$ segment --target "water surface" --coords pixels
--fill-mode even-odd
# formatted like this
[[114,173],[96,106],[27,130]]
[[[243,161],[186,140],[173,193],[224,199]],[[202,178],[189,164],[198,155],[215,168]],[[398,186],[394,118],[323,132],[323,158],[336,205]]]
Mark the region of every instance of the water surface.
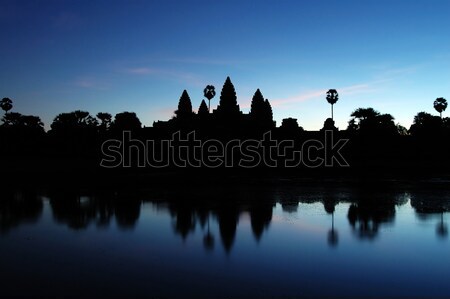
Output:
[[233,188],[207,188],[203,190],[123,190],[118,191],[78,190],[10,190],[2,194],[0,204],[0,296],[46,296],[103,297],[126,296],[169,297],[287,297],[308,296],[331,297],[352,296],[375,297],[450,297],[450,248],[447,225],[450,207],[450,195],[445,188],[426,189],[420,188],[361,189],[354,187],[271,186],[267,187],[242,186]]

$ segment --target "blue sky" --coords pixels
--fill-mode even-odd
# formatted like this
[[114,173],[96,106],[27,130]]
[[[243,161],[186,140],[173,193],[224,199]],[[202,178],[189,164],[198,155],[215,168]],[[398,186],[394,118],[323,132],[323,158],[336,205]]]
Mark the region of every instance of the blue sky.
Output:
[[[345,129],[350,113],[358,107],[371,107],[394,116],[397,122],[409,128],[415,114],[420,111],[436,113],[431,105],[436,97],[444,97],[450,100],[450,0],[427,0],[291,1],[34,1],[0,1],[0,97],[8,97],[14,100],[14,111],[41,116],[47,127],[58,113],[82,109],[92,113],[135,111],[144,125],[151,126],[154,120],[170,119],[184,88],[189,92],[194,107],[198,107],[203,97],[203,87],[211,83],[220,92],[226,76],[230,76],[235,86],[242,110],[248,113],[251,97],[258,87],[271,103],[278,126],[283,118],[294,116],[306,130],[320,129],[331,110],[324,97],[327,89],[336,88],[341,98],[335,106],[335,119],[338,127]],[[219,100],[219,93],[210,103],[214,108]]]

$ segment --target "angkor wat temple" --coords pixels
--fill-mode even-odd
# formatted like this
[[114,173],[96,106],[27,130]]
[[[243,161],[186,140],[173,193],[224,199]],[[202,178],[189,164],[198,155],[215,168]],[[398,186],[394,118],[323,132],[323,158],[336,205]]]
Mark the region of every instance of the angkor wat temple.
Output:
[[[269,100],[265,99],[258,88],[252,98],[251,107],[249,114],[245,114],[241,111],[238,103],[235,89],[229,77],[227,77],[224,84],[221,92],[219,105],[211,113],[204,99],[201,103],[196,114],[193,110],[191,100],[186,90],[184,90],[180,98],[177,109],[173,118],[167,121],[160,121],[154,122],[153,127],[156,129],[174,130],[183,129],[192,130],[205,128],[219,130],[239,130],[243,128],[249,129],[255,131],[266,131],[274,128],[276,124],[273,120],[272,109]],[[210,98],[216,93],[212,90],[214,92]],[[213,86],[207,86],[213,88]]]

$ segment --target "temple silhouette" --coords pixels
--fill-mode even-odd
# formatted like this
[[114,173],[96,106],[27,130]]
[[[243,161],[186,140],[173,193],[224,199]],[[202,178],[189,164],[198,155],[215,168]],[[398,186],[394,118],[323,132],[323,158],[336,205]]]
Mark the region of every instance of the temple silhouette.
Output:
[[[252,97],[251,108],[249,114],[244,114],[240,109],[237,99],[235,88],[229,76],[227,77],[223,85],[220,96],[220,101],[216,109],[211,112],[205,101],[201,102],[197,113],[194,112],[191,100],[186,90],[183,91],[178,104],[178,108],[174,113],[174,117],[167,121],[157,121],[152,124],[155,129],[170,130],[192,130],[204,128],[208,128],[208,130],[230,130],[242,128],[259,131],[266,131],[275,127],[276,123],[273,119],[272,108],[268,99],[264,99],[263,95],[258,88]],[[215,96],[214,86],[209,85],[207,89],[205,87],[205,96],[209,101],[213,98],[207,93],[212,91]]]
[[[195,104],[186,90],[182,92],[172,119],[155,121],[151,127],[144,126],[135,112],[125,111],[113,115],[102,111],[93,116],[89,112],[79,110],[57,114],[50,126],[50,130],[45,131],[43,122],[38,116],[26,115],[13,111],[13,100],[4,97],[0,102],[0,107],[4,112],[0,129],[0,159],[6,172],[2,175],[8,182],[36,183],[49,181],[42,174],[50,175],[52,180],[64,182],[64,177],[69,177],[73,180],[83,180],[87,183],[108,184],[123,180],[122,173],[129,172],[139,175],[144,171],[163,174],[162,166],[171,168],[171,175],[185,177],[183,168],[219,169],[223,173],[245,168],[246,175],[264,174],[276,177],[280,175],[309,176],[317,175],[320,180],[325,174],[334,177],[372,178],[421,176],[447,174],[450,167],[450,156],[439,154],[450,151],[450,118],[441,116],[447,106],[445,98],[437,98],[432,105],[440,116],[424,112],[417,113],[409,130],[397,123],[392,115],[380,112],[371,107],[355,109],[351,114],[347,129],[338,129],[333,118],[333,108],[340,98],[336,89],[329,89],[324,95],[331,108],[331,117],[326,118],[320,130],[304,130],[295,117],[284,118],[278,127],[273,118],[272,106],[258,88],[253,95],[249,113],[243,113],[239,105],[236,91],[231,79],[227,77],[219,94],[213,85],[207,85],[204,91],[204,99]],[[176,157],[184,147],[198,147],[200,141],[202,152],[189,152],[183,159],[198,163],[180,164],[169,158]],[[223,147],[221,152],[202,151],[205,144],[212,148],[219,145]],[[113,156],[122,162],[111,165],[102,163]],[[211,110],[210,102],[217,96],[219,98],[217,108]],[[208,157],[220,155],[219,163],[211,164]],[[172,152],[169,157],[169,151],[163,147],[170,144]],[[163,181],[171,178],[160,176],[157,180]],[[249,174],[249,168],[257,168],[256,172]],[[105,148],[116,150],[104,153]],[[338,143],[344,140],[349,141],[344,145]],[[103,146],[112,140],[111,146]],[[178,140],[172,139],[178,133]],[[148,163],[149,157],[155,159]]]

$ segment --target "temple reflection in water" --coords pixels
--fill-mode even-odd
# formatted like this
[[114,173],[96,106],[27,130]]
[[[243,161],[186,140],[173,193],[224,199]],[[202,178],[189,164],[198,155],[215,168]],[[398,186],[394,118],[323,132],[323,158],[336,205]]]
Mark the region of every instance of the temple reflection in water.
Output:
[[[344,188],[295,188],[291,187],[275,188],[231,188],[229,186],[211,193],[211,189],[199,192],[191,190],[162,190],[72,191],[53,190],[42,192],[27,190],[4,191],[0,203],[0,234],[6,234],[23,224],[31,224],[39,221],[44,209],[44,203],[47,203],[54,222],[74,230],[83,230],[95,225],[98,229],[108,229],[112,222],[121,230],[133,230],[138,223],[144,206],[150,205],[159,213],[168,213],[171,218],[173,232],[183,240],[187,240],[197,229],[203,233],[203,245],[206,250],[212,250],[220,244],[226,252],[230,252],[235,242],[240,220],[244,217],[249,219],[251,230],[256,242],[260,242],[269,228],[273,219],[273,211],[278,206],[284,214],[297,215],[306,204],[320,206],[323,212],[321,217],[329,218],[330,226],[327,235],[327,242],[332,248],[340,244],[339,231],[335,224],[336,218],[344,215],[335,215],[335,208],[340,205],[345,205],[347,210],[345,217],[352,234],[356,239],[372,241],[380,237],[384,227],[394,225],[397,207],[411,207],[415,212],[416,218],[420,221],[435,221],[435,234],[440,238],[447,238],[448,230],[444,214],[450,211],[450,197],[445,191],[433,190],[432,194],[417,189],[403,190],[391,190],[371,192],[366,189]],[[218,226],[218,232],[212,232],[211,226]]]

